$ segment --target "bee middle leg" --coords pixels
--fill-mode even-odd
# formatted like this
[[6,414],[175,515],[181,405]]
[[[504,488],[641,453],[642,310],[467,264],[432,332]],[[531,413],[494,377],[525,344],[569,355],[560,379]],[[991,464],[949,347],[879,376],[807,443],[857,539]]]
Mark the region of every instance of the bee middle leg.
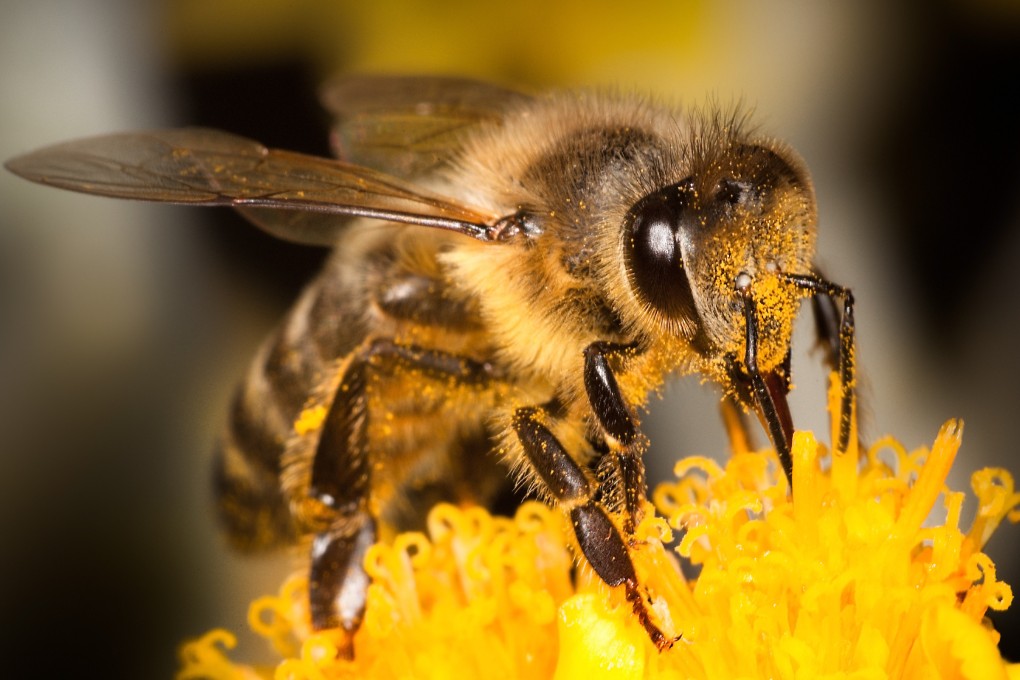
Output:
[[[541,406],[523,407],[515,411],[512,424],[528,461],[548,493],[569,516],[581,553],[598,576],[611,587],[623,586],[628,600],[653,643],[661,650],[670,647],[675,641],[663,633],[653,620],[639,583],[628,549],[646,490],[644,469],[640,456],[645,447],[645,441],[627,407],[609,365],[607,354],[626,348],[608,343],[594,343],[585,351],[585,384],[593,410],[600,425],[614,441],[596,462],[597,479],[593,480],[569,453],[546,423],[553,419],[549,409]],[[623,510],[622,533],[610,517],[606,502]]]
[[337,387],[334,400],[326,416],[313,458],[308,495],[327,508],[331,517],[329,524],[313,536],[310,575],[310,605],[312,625],[317,630],[339,627],[352,634],[359,627],[364,614],[369,578],[363,567],[365,553],[377,539],[377,523],[369,508],[371,481],[367,431],[367,387],[370,373],[381,365],[402,367],[419,371],[434,377],[454,380],[460,384],[486,384],[492,376],[492,367],[488,364],[445,352],[400,344],[388,339],[377,339],[362,346],[351,358]]

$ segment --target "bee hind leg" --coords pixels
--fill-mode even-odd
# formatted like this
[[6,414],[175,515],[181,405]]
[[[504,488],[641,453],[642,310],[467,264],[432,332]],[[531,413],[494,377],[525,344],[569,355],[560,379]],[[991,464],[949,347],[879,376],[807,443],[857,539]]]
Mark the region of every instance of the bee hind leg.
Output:
[[369,578],[363,567],[365,556],[369,548],[375,543],[377,536],[375,520],[367,512],[357,511],[338,519],[327,530],[317,533],[313,538],[311,554],[309,603],[313,628],[317,630],[332,628],[342,628],[347,634],[348,648],[340,650],[341,655],[352,657],[351,637],[360,625],[365,610]]
[[[431,376],[451,379],[461,384],[483,385],[493,378],[493,369],[489,364],[435,350],[400,344],[388,339],[376,339],[365,344],[353,354],[335,391],[335,396],[324,421],[312,462],[308,496],[326,508],[332,520],[313,537],[310,574],[310,606],[312,625],[317,630],[340,628],[347,632],[349,641],[360,625],[365,611],[369,578],[364,568],[364,556],[377,538],[377,522],[368,509],[371,480],[367,433],[369,373],[384,366],[397,366],[421,371]],[[349,657],[351,649],[340,651]]]
[[[347,632],[348,644],[363,619],[369,578],[363,567],[365,553],[376,540],[376,522],[367,510],[370,482],[366,432],[366,381],[367,363],[361,356],[355,356],[347,367],[324,422],[315,451],[308,494],[328,509],[332,518],[328,526],[313,536],[309,578],[309,601],[311,622],[314,629],[340,628]],[[340,649],[342,655],[351,656],[352,649]]]

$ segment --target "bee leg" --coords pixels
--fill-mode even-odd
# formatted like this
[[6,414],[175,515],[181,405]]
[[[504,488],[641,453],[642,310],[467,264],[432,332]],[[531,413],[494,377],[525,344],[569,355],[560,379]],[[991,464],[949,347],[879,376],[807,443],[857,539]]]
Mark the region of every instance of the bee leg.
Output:
[[365,611],[369,578],[363,566],[366,553],[377,539],[376,522],[366,511],[355,511],[337,519],[327,530],[318,533],[313,537],[309,578],[309,601],[312,625],[315,630],[342,628],[347,634],[348,649],[340,649],[342,656],[353,657],[352,640],[353,634],[360,625]]
[[[784,275],[787,280],[812,294],[812,303],[820,340],[830,348],[829,364],[838,366],[841,388],[841,394],[838,437],[835,447],[837,451],[845,452],[849,443],[853,403],[856,384],[855,357],[854,353],[855,337],[854,298],[850,289],[835,284],[817,275]],[[837,313],[834,298],[841,298],[843,302],[842,314]],[[838,328],[835,320],[838,316]],[[833,354],[838,358],[833,361]]]
[[838,451],[846,451],[849,443],[854,393],[856,388],[855,357],[854,353],[855,335],[855,326],[853,310],[854,300],[850,290],[844,289],[844,306],[840,328],[840,351],[839,370],[842,390],[841,399],[839,436],[837,447]]
[[758,333],[754,299],[749,295],[745,295],[743,299],[744,304],[746,335],[744,364],[751,391],[758,409],[759,416],[767,430],[777,452],[786,477],[792,488],[792,480],[793,468],[791,446],[793,431],[793,424],[786,397],[789,390],[788,371],[790,356],[788,351],[782,368],[778,371],[763,373],[759,370],[757,361],[758,343]]
[[621,493],[625,511],[624,530],[631,534],[641,515],[641,504],[645,496],[646,482],[642,455],[647,446],[647,440],[638,430],[636,422],[623,398],[609,362],[609,357],[634,350],[633,346],[599,342],[594,342],[584,350],[585,363],[584,374],[585,387],[593,412],[603,431],[620,445],[605,453],[599,463],[599,479],[617,480]]
[[[854,302],[852,293],[848,290],[823,281],[827,286],[825,292],[816,292],[811,298],[820,340],[827,343],[829,350],[828,366],[839,370],[841,385],[840,424],[836,448],[840,451],[846,451],[849,441],[853,403],[853,395],[856,385],[854,347],[855,326],[853,306]],[[842,315],[838,312],[834,297],[843,297],[843,306]],[[839,319],[838,327],[835,319]],[[824,323],[824,335],[822,329]]]
[[352,357],[336,391],[336,395],[324,421],[313,460],[308,494],[334,513],[333,522],[313,538],[311,562],[310,599],[312,625],[317,630],[339,627],[351,633],[357,630],[363,617],[369,580],[363,566],[365,553],[377,538],[376,522],[369,511],[370,475],[367,435],[367,396],[368,372],[375,369],[380,362],[390,362],[423,371],[431,375],[454,379],[462,384],[483,384],[493,377],[493,368],[488,364],[443,352],[398,344],[388,339],[377,339],[363,346]]
[[323,425],[312,464],[312,473],[308,494],[334,512],[336,516],[329,527],[313,536],[309,588],[311,622],[314,629],[341,628],[351,634],[359,627],[364,613],[368,576],[363,567],[365,553],[376,537],[376,523],[366,509],[370,486],[369,467],[365,423],[367,418],[365,389],[368,364],[363,357],[355,357],[348,366]]
[[512,424],[531,467],[542,482],[547,493],[568,513],[581,552],[596,574],[610,587],[623,586],[628,600],[652,641],[661,650],[671,646],[675,640],[666,636],[651,619],[651,615],[640,588],[626,542],[604,508],[594,500],[597,489],[586,473],[567,452],[556,437],[543,422],[549,415],[542,407],[525,407],[515,410]]
[[840,351],[840,313],[833,296],[820,292],[812,295],[811,300],[812,311],[815,322],[815,330],[818,344],[824,350],[826,365],[832,370],[838,370]]

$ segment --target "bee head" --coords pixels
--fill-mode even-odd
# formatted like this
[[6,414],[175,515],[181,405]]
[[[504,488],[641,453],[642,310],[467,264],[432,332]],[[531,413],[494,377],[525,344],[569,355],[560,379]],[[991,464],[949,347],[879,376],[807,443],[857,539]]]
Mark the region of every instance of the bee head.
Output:
[[806,173],[790,152],[766,143],[736,143],[693,167],[691,175],[674,184],[662,187],[635,202],[624,219],[625,266],[630,287],[649,317],[670,333],[679,334],[707,359],[743,353],[745,333],[744,303],[748,295],[754,298],[760,342],[760,360],[764,369],[784,360],[800,293],[781,279],[780,273],[809,273],[814,252],[816,214],[813,193]]

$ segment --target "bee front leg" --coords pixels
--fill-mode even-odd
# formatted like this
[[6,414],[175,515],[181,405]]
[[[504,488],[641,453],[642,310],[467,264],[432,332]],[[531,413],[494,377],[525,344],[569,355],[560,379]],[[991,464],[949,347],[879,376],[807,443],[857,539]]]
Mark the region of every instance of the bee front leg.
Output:
[[840,332],[840,312],[834,297],[822,291],[811,295],[811,302],[812,312],[815,324],[815,333],[818,345],[823,351],[826,365],[832,370],[838,370],[840,346],[839,336]]
[[[855,323],[854,318],[854,301],[852,293],[848,290],[822,280],[811,299],[819,342],[826,348],[827,365],[832,369],[839,371],[841,386],[840,426],[836,448],[841,451],[846,451],[849,441],[853,394],[856,386],[854,346]],[[834,299],[838,296],[843,298],[842,314]]]
[[[581,553],[600,578],[610,586],[623,586],[628,600],[652,641],[660,650],[670,647],[675,640],[666,636],[653,621],[638,581],[628,548],[638,521],[646,491],[645,472],[641,456],[647,444],[623,398],[609,362],[610,355],[633,351],[633,347],[597,341],[585,349],[584,382],[593,413],[603,431],[611,440],[596,465],[598,481],[594,481],[569,454],[547,425],[550,415],[546,409],[539,407],[520,408],[514,414],[513,425],[529,462],[550,495],[569,515]],[[612,520],[606,507],[606,503],[623,511],[622,534]]]
[[642,506],[647,487],[642,456],[648,445],[647,439],[639,432],[636,422],[624,400],[610,365],[609,357],[634,350],[632,346],[600,342],[594,342],[585,349],[584,383],[592,410],[603,431],[616,442],[599,461],[598,471],[600,479],[610,481],[616,497],[625,508],[624,529],[631,534],[641,518]]
[[600,578],[611,587],[623,586],[628,600],[652,641],[660,650],[670,647],[674,641],[665,635],[653,621],[639,585],[626,542],[606,511],[595,499],[598,487],[565,449],[546,424],[550,414],[542,407],[523,407],[515,411],[512,423],[528,461],[550,497],[568,514],[582,555]]
[[[838,369],[841,386],[841,391],[838,438],[834,445],[837,451],[846,452],[849,443],[853,403],[856,389],[854,297],[850,289],[833,283],[816,273],[811,275],[785,275],[786,280],[811,293],[817,333],[820,342],[826,347],[828,366]],[[841,298],[843,303],[841,314],[834,298]]]

